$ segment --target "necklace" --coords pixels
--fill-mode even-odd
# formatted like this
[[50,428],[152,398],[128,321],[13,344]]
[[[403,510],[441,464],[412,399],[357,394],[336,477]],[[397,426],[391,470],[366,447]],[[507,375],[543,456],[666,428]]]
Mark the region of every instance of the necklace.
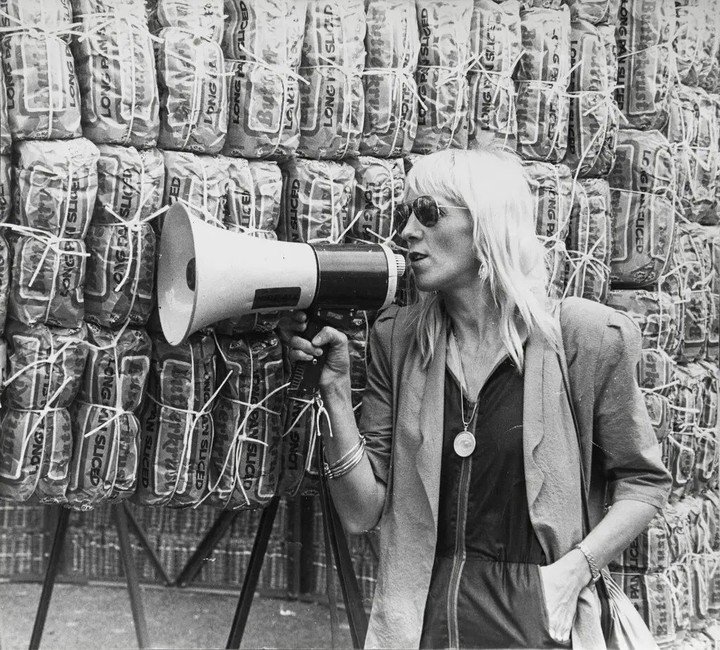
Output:
[[480,400],[476,401],[469,418],[465,420],[464,405],[465,400],[461,391],[461,417],[463,424],[463,430],[456,435],[453,442],[453,448],[457,455],[463,458],[470,456],[473,452],[476,446],[476,441],[475,437],[469,430],[469,426],[475,416],[478,406]]

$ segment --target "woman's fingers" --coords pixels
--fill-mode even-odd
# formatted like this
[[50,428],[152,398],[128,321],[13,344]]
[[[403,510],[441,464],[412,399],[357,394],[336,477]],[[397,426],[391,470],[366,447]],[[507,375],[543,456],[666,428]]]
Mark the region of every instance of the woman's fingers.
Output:
[[346,336],[332,327],[326,326],[312,339],[312,344],[320,348],[330,345],[331,346],[344,343]]
[[279,320],[278,327],[278,331],[280,338],[284,343],[289,344],[290,340],[294,333],[301,333],[307,329],[307,315],[302,311],[292,311],[283,313]]
[[288,344],[291,352],[299,352],[305,354],[310,359],[314,356],[320,356],[323,352],[322,348],[315,345],[303,337],[295,335],[289,339]]

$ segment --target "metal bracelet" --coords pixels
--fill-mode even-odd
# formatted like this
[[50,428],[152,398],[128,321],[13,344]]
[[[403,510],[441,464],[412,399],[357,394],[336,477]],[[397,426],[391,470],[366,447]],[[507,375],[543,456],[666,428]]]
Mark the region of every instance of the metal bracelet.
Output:
[[339,478],[350,472],[356,466],[361,462],[365,449],[365,438],[359,435],[358,442],[352,448],[337,461],[330,465],[326,462],[323,463],[323,467],[324,475],[329,479],[334,479]]
[[583,543],[582,541],[575,546],[576,550],[577,548],[584,555],[590,569],[591,573],[591,583],[594,584],[600,579],[601,575],[596,559]]

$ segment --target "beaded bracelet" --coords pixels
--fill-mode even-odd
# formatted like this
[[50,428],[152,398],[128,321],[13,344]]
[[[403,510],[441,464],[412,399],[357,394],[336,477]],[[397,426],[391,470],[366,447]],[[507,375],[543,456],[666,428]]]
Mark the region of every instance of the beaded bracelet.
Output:
[[361,462],[365,449],[365,440],[363,436],[359,436],[357,443],[345,454],[337,461],[330,465],[326,462],[323,463],[323,471],[327,479],[336,479],[341,477],[348,473]]

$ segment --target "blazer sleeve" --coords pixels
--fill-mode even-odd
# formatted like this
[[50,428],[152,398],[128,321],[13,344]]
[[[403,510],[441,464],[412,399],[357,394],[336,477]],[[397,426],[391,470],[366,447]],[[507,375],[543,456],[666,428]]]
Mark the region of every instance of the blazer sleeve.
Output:
[[392,445],[392,434],[394,417],[391,356],[391,347],[392,333],[395,322],[396,310],[392,308],[385,311],[378,319],[371,330],[368,342],[368,363],[366,384],[363,396],[359,429],[366,441],[366,453],[376,478],[387,485]]
[[641,338],[640,330],[632,319],[624,313],[612,310],[604,330],[594,381],[595,405],[593,416],[593,444],[600,457],[608,488],[608,503],[626,499],[641,501],[662,509],[667,499],[671,484],[671,478],[661,459],[660,447],[656,439],[636,377],[636,368],[640,358]]

